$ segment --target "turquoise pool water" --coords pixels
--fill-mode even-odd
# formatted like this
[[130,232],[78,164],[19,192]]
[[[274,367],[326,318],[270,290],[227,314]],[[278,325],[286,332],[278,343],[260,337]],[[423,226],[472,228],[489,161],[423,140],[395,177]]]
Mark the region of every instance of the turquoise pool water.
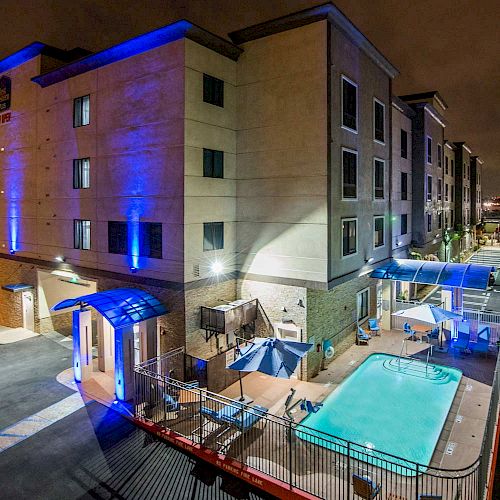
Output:
[[[387,453],[425,465],[429,464],[463,373],[459,370],[438,365],[430,365],[426,368],[425,364],[416,360],[401,359],[387,354],[372,354],[343,382],[325,400],[320,410],[307,416],[297,428],[297,437],[346,454],[347,450],[341,440],[333,444],[318,438],[319,434],[307,432],[304,426],[368,447],[374,464],[384,467],[378,458],[377,452]],[[399,473],[407,475],[412,473],[397,467]],[[394,469],[393,465],[385,467]]]

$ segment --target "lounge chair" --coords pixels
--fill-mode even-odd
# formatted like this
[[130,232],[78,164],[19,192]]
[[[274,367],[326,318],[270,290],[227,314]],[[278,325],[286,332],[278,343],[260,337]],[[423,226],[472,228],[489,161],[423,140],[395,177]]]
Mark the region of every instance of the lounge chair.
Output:
[[220,410],[216,411],[211,409],[204,406],[201,407],[201,414],[207,418],[215,423],[220,424],[226,423],[225,417],[234,418],[237,414],[241,412],[243,408],[241,404],[235,402],[234,404],[230,404],[223,406]]
[[304,400],[302,404],[301,405],[301,410],[306,411],[309,413],[315,413],[319,411],[319,410],[323,405],[323,403],[318,403],[314,404],[309,400]]
[[221,419],[242,433],[246,432],[249,430],[266,415],[269,410],[267,408],[257,405],[250,408],[243,411],[236,417],[225,416]]
[[364,344],[368,344],[369,338],[370,340],[370,335],[362,328],[359,326],[358,325],[357,338],[357,344],[359,345]]
[[179,403],[176,398],[167,393],[163,393],[163,397],[165,404],[165,410],[167,413],[172,412],[179,410]]
[[361,498],[370,500],[376,497],[379,493],[381,489],[381,484],[376,484],[372,481],[370,477],[366,476],[360,476],[354,473],[352,476],[353,481],[354,493]]
[[373,318],[368,320],[368,326],[371,334],[374,335],[380,335],[380,328],[378,324],[377,319]]
[[474,352],[482,352],[487,356],[489,352],[489,348],[490,340],[491,330],[489,326],[480,324],[478,328],[477,338],[477,342],[470,342],[468,347]]

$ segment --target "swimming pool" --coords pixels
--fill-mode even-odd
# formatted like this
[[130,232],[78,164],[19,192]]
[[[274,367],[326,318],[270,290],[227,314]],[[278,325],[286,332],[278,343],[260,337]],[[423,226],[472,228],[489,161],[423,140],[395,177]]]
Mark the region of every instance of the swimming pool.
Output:
[[298,438],[347,454],[347,450],[342,442],[332,443],[318,439],[319,434],[308,432],[306,427],[350,441],[366,447],[372,451],[375,465],[384,467],[383,463],[377,459],[377,451],[391,454],[424,465],[429,464],[440,434],[459,384],[462,374],[460,370],[433,364],[426,365],[420,361],[383,354],[372,354],[344,381],[326,398],[320,410],[307,416],[296,429]]

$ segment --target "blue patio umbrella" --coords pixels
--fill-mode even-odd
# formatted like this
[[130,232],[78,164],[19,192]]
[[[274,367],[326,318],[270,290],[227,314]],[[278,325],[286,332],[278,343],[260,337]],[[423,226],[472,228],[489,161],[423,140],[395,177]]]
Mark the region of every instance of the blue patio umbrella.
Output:
[[397,311],[393,315],[417,320],[436,325],[448,320],[461,318],[461,315],[445,309],[426,303],[418,306],[403,310]]
[[[297,366],[301,358],[312,348],[313,344],[275,338],[256,338],[248,345],[240,348],[238,345],[239,357],[226,368],[241,372],[252,372],[257,371],[279,378],[290,378]],[[241,400],[243,398],[243,389],[240,375]]]

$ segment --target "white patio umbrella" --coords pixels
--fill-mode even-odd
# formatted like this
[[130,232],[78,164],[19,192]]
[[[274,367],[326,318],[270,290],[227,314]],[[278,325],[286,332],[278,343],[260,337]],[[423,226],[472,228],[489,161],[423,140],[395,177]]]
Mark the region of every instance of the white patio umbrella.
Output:
[[[440,325],[444,322],[451,319],[458,319],[463,317],[461,315],[434,305],[425,303],[418,306],[403,310],[397,311],[391,315],[417,320],[434,325]],[[440,349],[442,349],[442,328],[440,334]]]

